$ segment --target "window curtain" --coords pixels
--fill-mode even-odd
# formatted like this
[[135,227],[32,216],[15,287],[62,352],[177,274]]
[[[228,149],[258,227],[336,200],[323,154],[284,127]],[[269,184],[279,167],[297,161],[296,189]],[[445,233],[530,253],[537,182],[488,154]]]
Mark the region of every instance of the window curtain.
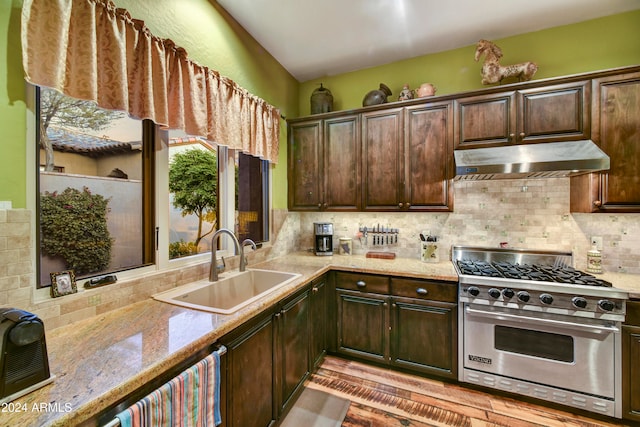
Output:
[[101,108],[121,110],[138,119],[150,119],[162,126],[172,129],[181,129],[186,132],[273,162],[277,162],[280,114],[277,109],[217,72],[190,60],[185,50],[177,46],[170,40],[154,36],[141,20],[132,19],[126,9],[116,8],[111,0],[24,0],[22,14],[22,54],[26,80],[30,83],[55,89],[71,97],[95,101]]

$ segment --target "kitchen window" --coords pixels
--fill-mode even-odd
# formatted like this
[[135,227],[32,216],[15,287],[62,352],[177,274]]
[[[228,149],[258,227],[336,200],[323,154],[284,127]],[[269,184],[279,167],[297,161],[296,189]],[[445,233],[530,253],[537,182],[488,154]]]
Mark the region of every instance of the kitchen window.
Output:
[[[50,286],[50,272],[74,269],[80,287],[85,279],[117,272],[119,277],[135,277],[136,272],[172,268],[199,262],[209,262],[212,232],[221,227],[233,229],[240,239],[251,238],[258,243],[268,240],[269,182],[269,162],[181,132],[163,130],[149,120],[135,120],[123,113],[100,109],[94,103],[76,100],[46,88],[36,89],[36,138],[38,142],[37,205],[38,287]],[[176,192],[169,191],[171,165],[177,154],[196,149],[205,154],[210,170],[200,173],[207,180],[196,188],[207,186],[207,191],[213,192],[202,210],[197,203],[176,203]],[[229,245],[228,239],[221,239],[221,256]]]

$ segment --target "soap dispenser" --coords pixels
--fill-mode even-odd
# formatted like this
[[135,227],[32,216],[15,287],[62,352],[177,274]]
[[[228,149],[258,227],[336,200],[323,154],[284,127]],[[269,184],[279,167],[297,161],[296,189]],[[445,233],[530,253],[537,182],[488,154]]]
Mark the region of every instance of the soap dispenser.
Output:
[[602,266],[602,259],[601,252],[598,250],[595,242],[592,242],[591,248],[587,254],[587,272],[594,273],[603,273]]

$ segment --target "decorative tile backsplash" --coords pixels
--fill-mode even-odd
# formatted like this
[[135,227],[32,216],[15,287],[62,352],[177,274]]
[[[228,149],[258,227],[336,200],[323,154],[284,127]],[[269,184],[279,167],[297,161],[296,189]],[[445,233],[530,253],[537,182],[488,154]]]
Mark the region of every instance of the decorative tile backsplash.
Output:
[[[252,263],[300,250],[311,250],[313,246],[313,222],[334,222],[335,246],[339,237],[352,237],[354,253],[364,253],[370,250],[389,250],[401,257],[420,258],[420,232],[438,236],[438,257],[442,262],[450,258],[451,245],[498,246],[502,241],[513,247],[573,251],[575,268],[585,269],[591,236],[603,236],[603,269],[640,275],[640,214],[569,214],[569,178],[563,178],[529,180],[465,181],[455,183],[455,207],[452,213],[338,213],[332,212],[304,213],[275,210],[272,216],[272,242],[257,253],[249,255]],[[206,276],[209,266],[205,264],[145,276],[141,279],[120,282],[114,285],[54,299],[47,298],[48,289],[35,290],[34,251],[31,245],[31,211],[22,209],[0,210],[0,306],[16,307],[34,312],[44,320],[47,328],[52,329],[148,298],[153,294]],[[361,227],[378,226],[399,229],[398,242],[390,245],[374,245],[371,236],[366,243],[357,234]]]
[[[640,274],[640,214],[569,214],[569,178],[551,178],[549,179],[477,181],[465,181],[455,182],[454,212],[450,213],[340,213],[332,212],[288,214],[300,216],[299,250],[310,249],[313,245],[313,222],[324,221],[333,222],[336,237],[354,237],[354,253],[365,253],[370,250],[386,250],[394,252],[401,257],[420,258],[420,232],[438,236],[440,260],[450,259],[451,245],[499,246],[504,241],[511,247],[519,248],[573,251],[575,268],[586,269],[586,253],[590,248],[590,236],[603,236],[603,265],[605,270]],[[398,244],[385,247],[367,245],[356,237],[359,227],[376,225],[401,229]]]

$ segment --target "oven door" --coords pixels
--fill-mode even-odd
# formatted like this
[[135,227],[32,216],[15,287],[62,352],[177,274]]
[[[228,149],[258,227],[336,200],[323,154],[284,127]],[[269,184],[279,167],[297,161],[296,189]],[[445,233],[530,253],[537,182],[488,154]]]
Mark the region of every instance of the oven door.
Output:
[[620,327],[613,322],[536,312],[525,312],[499,307],[492,307],[464,304],[463,324],[464,368],[550,386],[608,398],[615,398],[615,376],[616,344],[619,340]]

